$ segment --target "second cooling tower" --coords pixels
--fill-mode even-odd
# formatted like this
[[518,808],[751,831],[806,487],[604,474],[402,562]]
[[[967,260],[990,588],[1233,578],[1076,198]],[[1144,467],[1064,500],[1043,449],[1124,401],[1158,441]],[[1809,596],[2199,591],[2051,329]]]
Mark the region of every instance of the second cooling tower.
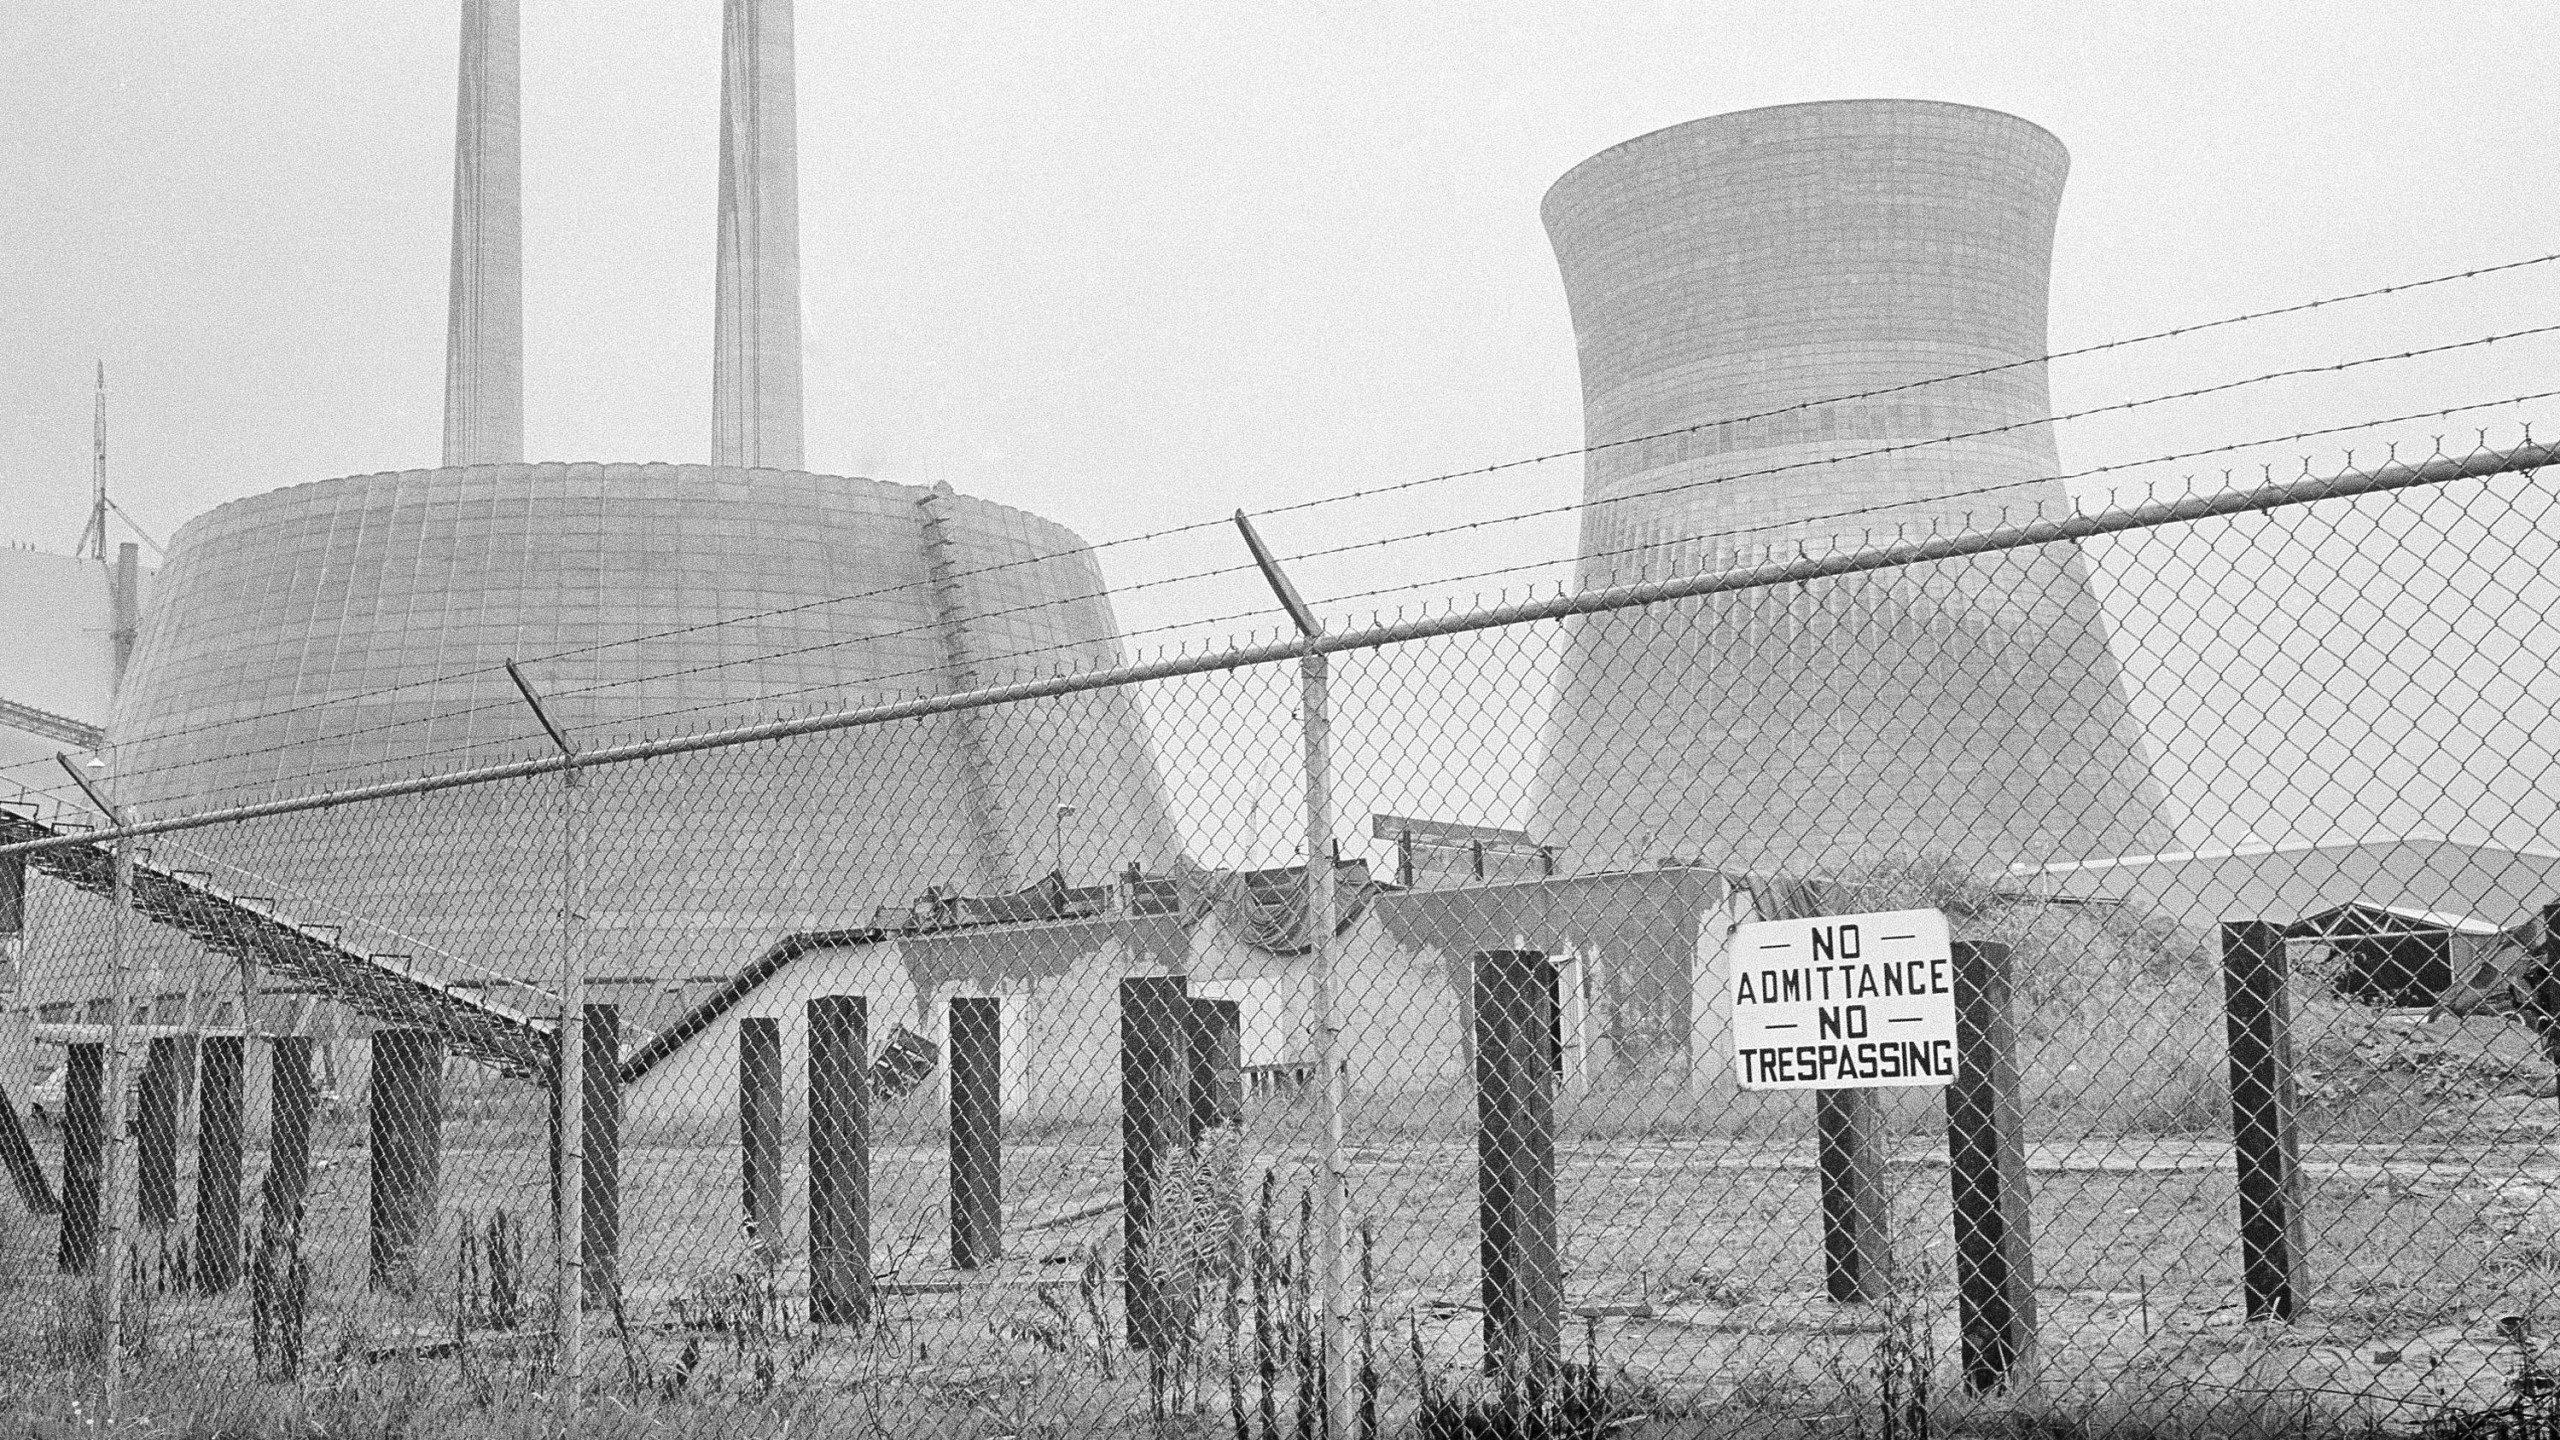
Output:
[[[2049,257],[2067,153],[2046,130],[1998,112],[1930,102],[1866,101],[1788,106],[1713,117],[1645,135],[1590,158],[1554,185],[1543,207],[1571,306],[1584,390],[1587,458],[1579,568],[1585,584],[1653,577],[1992,524],[2061,502],[2044,365]],[[1571,632],[1539,778],[1535,821],[1577,869],[1614,868],[1675,856],[1756,870],[1840,873],[1901,856],[1951,856],[1967,867],[2167,849],[2173,842],[2083,560],[2072,546],[2051,546],[1588,618]]]

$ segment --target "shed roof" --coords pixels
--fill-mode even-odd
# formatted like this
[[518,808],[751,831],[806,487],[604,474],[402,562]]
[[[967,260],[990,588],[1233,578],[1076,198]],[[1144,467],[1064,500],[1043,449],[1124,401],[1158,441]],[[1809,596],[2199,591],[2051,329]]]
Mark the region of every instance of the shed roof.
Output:
[[2289,934],[2331,934],[2352,926],[2370,932],[2401,933],[2443,932],[2485,938],[2507,934],[2504,928],[2472,916],[2400,906],[2351,902],[2303,916],[2289,927]]
[[2369,841],[2265,844],[2015,868],[2011,875],[2034,894],[2067,900],[2116,900],[2201,928],[2227,920],[2260,919],[2287,924],[2349,903],[2474,920],[2497,930],[2511,929],[2560,896],[2560,851],[2465,841],[2422,832]]

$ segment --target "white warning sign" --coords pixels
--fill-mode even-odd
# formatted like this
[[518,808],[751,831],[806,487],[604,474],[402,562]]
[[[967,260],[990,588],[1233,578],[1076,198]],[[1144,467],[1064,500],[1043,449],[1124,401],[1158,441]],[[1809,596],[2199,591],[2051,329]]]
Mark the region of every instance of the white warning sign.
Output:
[[1735,929],[1730,948],[1732,1024],[1738,1078],[1745,1090],[1825,1089],[1943,1085],[1956,1073],[1956,1018],[1950,935],[1944,914],[1934,910],[1909,910],[1748,923]]

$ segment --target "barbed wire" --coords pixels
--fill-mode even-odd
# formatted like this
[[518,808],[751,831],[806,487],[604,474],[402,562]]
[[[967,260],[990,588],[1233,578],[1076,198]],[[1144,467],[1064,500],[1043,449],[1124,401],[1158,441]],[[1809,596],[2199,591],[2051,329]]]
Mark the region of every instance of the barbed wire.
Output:
[[[2367,366],[2407,360],[2560,331],[2560,323],[2418,349],[2372,355],[2323,365],[2295,367],[2167,394],[2117,402],[2057,416],[2035,418],[1814,459],[1748,470],[1649,491],[1643,491],[1387,536],[1287,554],[1285,560],[1310,560],[1501,525],[1658,497],[1663,494],[1769,476],[1855,460],[1909,452],[1962,441],[2009,433],[2055,422],[2175,402],[2306,375],[2336,373]],[[558,694],[569,697],[694,676],[906,636],[936,633],[945,626],[937,620],[898,629],[732,658],[710,660],[684,668],[563,689]],[[985,623],[1097,599],[1104,600],[1162,586],[1249,572],[1255,567],[1248,561],[1185,575],[1063,596],[968,615],[971,621]],[[2363,422],[2368,425],[2395,423],[2443,411]],[[1902,506],[1937,503],[1929,498],[1914,498],[1894,503]],[[1073,649],[1073,643],[1062,643],[1032,654]],[[2044,483],[2046,477],[2014,483],[2021,485]],[[920,669],[891,677],[931,673]],[[529,664],[557,658],[557,652]],[[2282,443],[2281,439],[2241,444]],[[2156,460],[2130,464],[2161,463]]]
[[[2519,260],[2221,318],[1957,372],[1786,405],[1513,460],[1396,483],[1359,492],[1361,498],[1602,452],[1689,434],[1727,424],[1741,424],[1827,406],[1866,400],[2210,331],[2560,261],[2560,251]],[[1282,515],[1347,497],[1332,497],[1266,509],[1264,515]]]
[[[1321,559],[1396,545],[1623,503],[1858,460],[1912,452],[1965,440],[1984,438],[2091,415],[2117,413],[2316,374],[2328,374],[2474,348],[2560,331],[2560,323],[2488,335],[2436,346],[2373,354],[2321,365],[2291,367],[2184,390],[2114,402],[2056,416],[2016,420],[1997,425],[1734,472],[1567,505],[1554,506],[1288,553],[1284,558],[1294,561]],[[476,703],[298,739],[288,738],[211,756],[190,757],[125,778],[130,784],[154,773],[285,754],[320,739],[339,744],[427,724],[457,722],[484,714],[521,708],[510,693]],[[869,646],[900,638],[939,633],[946,625],[939,619],[886,631],[741,656],[587,685],[566,687],[553,694],[563,699],[781,661],[856,645]],[[2393,423],[2538,398],[2539,394],[2396,417],[2383,417],[2286,436],[2239,442],[2052,477],[2036,477],[1939,497],[1914,497],[1821,518],[1849,518],[1857,514],[1936,503],[2001,489],[2019,488],[2196,456]],[[735,699],[720,700],[613,720],[612,725],[637,724],[824,692],[841,694],[846,688],[898,691],[893,682],[949,673],[948,664],[863,677],[854,687],[824,682]],[[968,615],[969,621],[980,625],[1063,606],[1103,601],[1145,590],[1250,571],[1253,565],[1242,561],[1186,575],[1140,582],[1116,590],[1105,582],[1101,588]],[[1131,636],[1231,622],[1267,612],[1259,609],[1073,642],[1044,644],[1038,648],[973,659],[980,665],[1071,652],[1079,645],[1125,643]],[[654,635],[543,654],[519,663],[531,666],[627,644],[667,637]],[[427,683],[442,683],[502,673],[502,666],[480,666]],[[1400,586],[1381,591],[1361,592],[1345,598],[1356,599],[1418,587]],[[381,761],[329,767],[330,771],[363,770]],[[276,713],[292,716],[321,708],[317,704]],[[1658,548],[1673,541],[1657,541],[1650,545],[1625,548],[1629,551]],[[1722,537],[1716,533],[1679,539],[1680,542]],[[302,771],[299,778],[314,778],[318,772]],[[1479,575],[1451,579],[1486,578]]]
[[[1930,505],[2091,478],[2096,476],[2376,428],[2559,397],[2558,388],[2397,415],[2374,418],[2253,439],[2164,453],[2153,457],[1995,483],[1933,495],[1884,502],[1761,524],[1581,553],[1569,560],[1558,559],[1434,579],[1427,584],[1448,584],[1570,563],[1578,566],[1594,559],[1626,557],[1703,541],[1788,530],[1803,525],[1854,519],[1921,505]],[[1420,586],[1399,586],[1335,597],[1335,602],[1403,592]],[[1847,537],[1836,534],[1829,537],[1835,550]],[[2046,506],[2038,501],[2035,513],[2041,518]],[[2350,451],[2345,466],[2352,469],[2353,459]]]
[[[1885,396],[2342,305],[2560,262],[2560,251],[2158,330],[2022,359],[1724,417],[1670,429],[1290,503],[1263,512],[1266,516],[1287,514],[1591,454],[1708,429]],[[537,664],[915,590],[919,582],[900,583],[519,658],[523,664]],[[141,744],[258,722],[282,714],[348,705],[449,682],[503,673],[493,664],[302,703],[279,710],[115,737],[115,744]],[[1228,522],[1221,516],[958,571],[950,578],[963,579],[1222,527]],[[1251,567],[1237,564],[1120,588],[1121,592],[1234,574]]]
[[[2439,418],[2470,411],[2560,396],[2560,388],[2436,409],[2383,417],[2164,454],[2150,458],[2036,477],[1952,493],[1939,498],[1964,498],[2011,489],[2054,484],[2148,466],[2287,443],[2392,424]],[[1327,597],[1317,603],[1320,609],[1376,597],[1410,592],[1416,589],[1495,578],[1525,570],[1577,566],[1589,559],[1635,554],[1657,546],[1633,546],[1581,555],[1564,557]],[[1270,616],[1272,607],[1264,605],[1226,615],[1178,622],[1127,632],[1125,638],[1192,629]],[[628,724],[716,710],[736,702],[719,702],[633,716]],[[1814,521],[1858,516],[1931,501],[1907,500],[1807,517]],[[1707,533],[1684,539],[1709,540],[1785,527],[1759,526]],[[1044,649],[1013,652],[990,660],[1034,658],[1052,652]],[[804,687],[772,693],[771,699],[814,693],[826,687]],[[1225,642],[1233,646],[1251,643],[1249,637]]]
[[[1966,440],[1987,438],[2046,425],[2165,404],[2308,375],[2332,373],[2486,346],[2505,341],[2560,332],[2560,323],[2412,350],[2377,354],[2325,365],[2295,367],[2195,388],[1965,431],[1695,479],[1658,487],[1398,534],[1292,553],[1282,558],[1297,560],[1321,559],[1391,544],[1475,531],[1495,526],[1602,508],[1795,472],[1908,453]],[[1672,435],[1687,434],[1711,427],[1703,424],[1665,433]],[[1901,504],[1936,503],[1927,499],[1914,499]]]
[[[2387,416],[2377,416],[2331,426],[2311,428],[2161,454],[2156,456],[1988,485],[1937,497],[1892,501],[1808,518],[1814,521],[1855,517],[1945,499],[1958,499],[2029,487],[2049,485],[2212,455],[2229,453],[2422,420],[2560,396],[2559,388]],[[788,688],[617,717],[601,728],[618,736],[635,736],[635,727],[691,716],[704,716],[820,695],[839,702],[848,694],[901,699],[918,698],[930,692],[923,688],[900,686],[898,680],[936,680],[948,674],[947,666],[927,666],[865,677],[860,684],[851,686],[823,683]],[[1333,606],[1413,591],[1427,585],[1442,585],[1497,579],[1526,570],[1585,565],[1592,558],[1615,558],[1674,545],[1763,532],[1799,522],[1778,525],[1738,527],[1647,545],[1639,545],[1469,573],[1329,597],[1321,604]],[[1262,604],[1217,616],[1195,617],[1125,632],[1085,643],[1124,646],[1142,637],[1237,623],[1269,616],[1270,606]],[[974,657],[974,663],[983,670],[1012,664],[1012,678],[1017,680],[1041,674],[1036,665],[1026,669],[1021,663],[1056,655],[1064,646],[1044,645]],[[431,720],[450,721],[485,711],[519,711],[522,706],[510,696],[458,711],[438,712],[361,731],[325,737],[334,742]],[[556,692],[565,696],[624,686],[649,684],[737,664],[754,663],[752,659],[636,676],[604,685]],[[292,778],[306,782],[350,774],[377,772],[382,762],[358,760],[336,765],[299,769]],[[203,792],[198,798],[236,795],[270,788],[279,778],[260,781],[245,780]],[[248,753],[249,757],[285,754],[310,741],[286,741]],[[1251,635],[1240,638],[1228,635],[1223,642],[1203,636],[1208,646],[1234,648],[1254,643]],[[166,770],[183,770],[240,755],[173,762]],[[539,737],[529,728],[519,743],[530,749],[540,749]],[[1065,601],[1052,600],[995,613],[1011,614]],[[1457,613],[1461,601],[1449,596],[1450,613]],[[1846,537],[1834,536],[1832,550],[1838,551]],[[67,787],[61,787],[59,793],[77,803]],[[1143,657],[1143,648],[1130,645],[1131,653]],[[1071,673],[1053,668],[1047,673]],[[1093,599],[1094,594],[1072,598]],[[2303,468],[2310,473],[2307,456]],[[1559,581],[1559,595],[1566,585]]]

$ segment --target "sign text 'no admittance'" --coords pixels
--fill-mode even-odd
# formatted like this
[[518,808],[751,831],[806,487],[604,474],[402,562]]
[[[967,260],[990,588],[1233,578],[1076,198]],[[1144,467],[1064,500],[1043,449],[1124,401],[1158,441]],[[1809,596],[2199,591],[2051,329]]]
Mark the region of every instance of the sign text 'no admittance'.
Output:
[[1950,935],[1944,914],[1934,910],[1909,910],[1755,922],[1737,927],[1729,950],[1734,1044],[1739,1082],[1747,1090],[1823,1089],[1941,1085],[1956,1072],[1956,1027]]

